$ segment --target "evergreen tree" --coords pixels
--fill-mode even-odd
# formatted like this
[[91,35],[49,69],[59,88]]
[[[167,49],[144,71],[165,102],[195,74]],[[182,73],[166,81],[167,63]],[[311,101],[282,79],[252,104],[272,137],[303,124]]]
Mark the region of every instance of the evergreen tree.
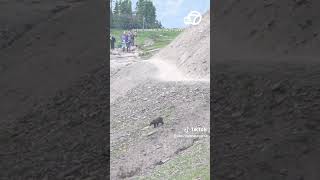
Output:
[[151,0],[138,0],[136,4],[136,9],[135,13],[133,13],[132,8],[132,1],[130,0],[116,0],[114,6],[113,12],[114,13],[109,16],[112,17],[112,27],[119,28],[127,29],[136,28],[142,28],[144,24],[144,28],[162,28],[162,26],[160,22],[156,20],[156,9]]
[[129,25],[131,21],[132,17],[132,11],[131,0],[122,0],[124,1],[120,1],[119,6],[120,15],[120,19],[121,19],[119,23],[122,28],[127,29],[129,28]]
[[145,1],[144,9],[144,13],[146,28],[153,28],[155,27],[156,19],[156,11],[155,7],[151,1]]
[[116,0],[115,3],[113,11],[113,18],[112,23],[113,21],[112,26],[114,28],[119,28],[120,14],[119,2],[120,1]]
[[143,24],[144,12],[144,0],[138,0],[136,4],[136,15],[138,24],[141,25]]
[[119,8],[119,4],[118,0],[116,0],[115,3],[115,5],[113,13],[115,15],[119,15],[120,13]]
[[146,28],[155,28],[159,27],[159,25],[156,20],[156,9],[151,0],[138,0],[136,6],[136,13],[138,21],[138,23],[142,26],[144,22],[145,29]]
[[114,21],[113,23],[114,20],[112,8],[112,3],[110,0],[110,12],[109,10],[110,14],[110,21],[109,21],[112,28],[114,25]]

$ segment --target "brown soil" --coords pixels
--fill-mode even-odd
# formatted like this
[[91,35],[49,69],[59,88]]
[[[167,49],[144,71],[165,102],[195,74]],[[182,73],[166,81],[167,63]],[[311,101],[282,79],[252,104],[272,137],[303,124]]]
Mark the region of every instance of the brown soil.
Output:
[[32,1],[1,1],[0,6],[1,15],[0,20],[0,60],[0,140],[1,144],[0,153],[0,179],[102,179],[106,177],[107,161],[105,154],[107,150],[107,121],[109,102],[109,97],[107,93],[109,72],[107,67],[103,65],[106,57],[105,20],[105,5],[103,1],[72,0],[61,1],[36,0]]
[[[214,8],[215,18],[213,42],[213,74],[212,78],[213,88],[211,112],[213,116],[213,167],[214,179],[225,180],[233,179],[240,180],[268,180],[272,179],[305,180],[315,180],[320,178],[320,174],[317,168],[319,164],[320,130],[319,114],[320,110],[320,65],[317,47],[320,41],[315,36],[307,40],[319,28],[317,20],[320,16],[314,12],[319,8],[319,1],[242,1],[237,0],[233,1],[214,1]],[[300,24],[309,18],[313,19],[312,24],[301,30]],[[289,40],[293,34],[297,38],[293,41]],[[307,39],[306,43],[298,43],[302,39]]]

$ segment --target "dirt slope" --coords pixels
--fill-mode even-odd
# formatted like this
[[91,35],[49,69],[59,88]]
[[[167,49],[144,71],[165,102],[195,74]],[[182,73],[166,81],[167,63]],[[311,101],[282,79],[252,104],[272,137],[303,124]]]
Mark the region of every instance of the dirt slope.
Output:
[[320,90],[319,77],[320,79],[319,65],[309,64],[274,63],[272,64],[255,64],[251,63],[249,68],[247,64],[242,61],[234,61],[227,63],[216,63],[214,70],[214,87],[213,106],[214,142],[213,146],[214,152],[214,166],[215,178],[220,179],[260,179],[264,180],[273,179],[318,179],[320,174],[317,169],[320,159],[318,157],[320,141],[319,143],[320,133],[319,132],[320,124],[318,119],[320,107],[319,103],[320,97]]
[[[110,125],[111,153],[111,179],[209,179],[209,122],[210,107],[209,100],[210,93],[209,82],[209,60],[210,56],[209,47],[210,38],[209,17],[206,13],[201,25],[188,28],[170,44],[153,57],[147,60],[143,60],[126,55],[111,55],[111,121]],[[159,116],[163,117],[165,123],[156,129],[149,125],[150,121]],[[202,128],[203,131],[191,132],[191,128]]]
[[[13,16],[11,11],[7,15],[9,20],[13,18],[12,25],[19,32],[23,30],[16,24],[19,12],[26,19],[22,19],[21,24],[32,24],[32,28],[25,32],[21,36],[12,38],[16,39],[11,45],[5,48],[0,51],[0,64],[2,68],[0,72],[0,96],[2,100],[0,104],[0,114],[1,120],[9,114],[16,114],[17,112],[25,110],[29,103],[40,98],[45,98],[60,89],[66,88],[70,82],[82,76],[89,70],[102,63],[105,57],[105,50],[103,45],[106,40],[100,37],[104,37],[105,27],[103,23],[103,18],[96,19],[99,17],[104,17],[104,11],[91,11],[96,8],[98,4],[85,2],[69,4],[70,7],[62,11],[49,14],[42,13],[42,21],[38,20],[34,14],[23,13],[23,10],[35,11],[25,2],[20,2],[20,4],[26,4]],[[39,9],[45,11],[48,7],[45,1],[42,9],[41,3],[37,5]],[[56,8],[60,3],[52,4],[51,8]],[[16,1],[13,4],[19,7]],[[89,12],[83,17],[84,12]],[[91,27],[84,25],[89,23]]]
[[75,4],[79,4],[80,0],[58,0],[54,1],[46,0],[38,0],[18,1],[2,0],[0,3],[0,9],[1,13],[0,22],[0,49],[5,48],[12,45],[17,39],[21,38],[24,34],[32,29],[40,23],[44,22],[65,10],[72,8]]
[[109,87],[108,79],[108,67],[102,67],[92,71],[86,76],[71,84],[70,87],[55,93],[49,100],[37,101],[28,112],[16,119],[11,119],[1,125],[1,142],[0,155],[2,160],[0,166],[1,177],[5,179],[84,179],[88,178],[99,179],[106,179],[108,166],[106,153],[108,148],[105,144],[108,144],[107,140],[106,129],[108,128],[106,118],[109,114],[109,94],[105,89]]
[[0,140],[1,144],[0,153],[1,160],[0,165],[0,178],[5,179],[81,179],[89,178],[100,179],[106,178],[107,160],[105,155],[106,149],[106,118],[108,114],[108,92],[104,90],[109,86],[108,79],[109,73],[108,68],[102,65],[106,57],[104,45],[106,44],[105,33],[105,5],[103,1],[70,1],[1,1],[0,5],[1,13],[1,29],[2,35],[0,55],[1,62],[0,79]]
[[[111,175],[112,179],[157,179],[160,177],[166,179],[171,179],[176,178],[183,174],[196,173],[203,178],[209,175],[209,162],[207,157],[209,156],[209,138],[198,138],[194,137],[184,138],[176,138],[175,135],[197,134],[202,135],[208,135],[208,128],[206,133],[200,132],[196,133],[192,132],[187,133],[183,130],[188,127],[209,127],[209,115],[210,111],[209,98],[209,87],[208,83],[198,82],[166,82],[150,80],[142,83],[131,89],[123,97],[118,97],[111,105],[111,116],[110,133],[111,151]],[[165,124],[157,129],[149,126],[150,121],[159,116],[163,116]],[[187,157],[199,148],[200,145],[201,151],[194,156],[198,158],[189,160],[187,164],[178,165],[187,159]],[[170,171],[176,170],[170,173],[165,170],[170,164],[174,164]],[[203,169],[207,169],[202,173],[198,171]],[[178,159],[178,155],[183,156]]]
[[218,1],[214,2],[215,6],[214,14],[215,14],[214,30],[220,33],[215,36],[215,55],[223,54],[224,56],[229,55],[230,58],[249,55],[263,56],[280,55],[287,54],[293,56],[302,55],[307,56],[319,54],[317,50],[320,46],[319,32],[320,28],[319,18],[320,14],[318,10],[320,6],[320,2],[316,0],[289,0],[279,1],[269,0],[261,1],[239,0],[228,0],[224,1]]
[[203,15],[202,20],[200,24],[195,26],[191,26],[186,29],[171,43],[154,56],[154,58],[158,58],[168,62],[176,65],[180,70],[186,74],[191,78],[196,78],[209,79],[210,69],[210,23],[210,10]]
[[320,174],[317,168],[319,164],[320,131],[319,115],[320,105],[320,66],[318,50],[319,41],[316,34],[319,26],[317,21],[320,17],[318,14],[319,2],[310,0],[293,1],[289,0],[279,1],[247,1],[214,1],[215,15],[213,53],[213,103],[212,108],[214,132],[213,140],[214,179],[225,180],[234,179],[238,180],[259,179],[263,180],[276,179],[298,180],[307,179],[320,179]]
[[[174,65],[167,63],[160,59],[152,58],[148,60],[142,60],[131,53],[126,54],[111,55],[111,70],[110,74],[111,80],[111,121],[110,125],[111,161],[111,179],[159,179],[159,177],[166,179],[200,177],[208,179],[209,175],[209,140],[208,136],[209,130],[209,85],[208,81],[191,80],[183,74],[178,74],[179,69]],[[186,135],[184,129],[188,127],[208,127],[206,132],[199,132],[200,135],[204,133],[207,137],[199,138],[194,137],[184,138],[176,138],[175,135]],[[149,126],[149,121],[161,115],[165,120],[165,125],[155,128]]]

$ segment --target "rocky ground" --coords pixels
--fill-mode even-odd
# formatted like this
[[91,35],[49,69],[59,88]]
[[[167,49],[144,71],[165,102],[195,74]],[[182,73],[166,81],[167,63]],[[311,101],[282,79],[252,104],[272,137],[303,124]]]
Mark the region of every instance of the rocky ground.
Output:
[[109,94],[106,90],[109,86],[109,68],[104,64],[106,60],[105,37],[105,15],[104,2],[82,0],[46,1],[0,1],[1,12],[0,23],[0,121],[0,159],[0,179],[103,179],[107,177],[108,161],[107,157],[108,148],[107,123],[109,112]]
[[160,50],[160,52],[156,54],[154,58],[159,58],[166,62],[174,64],[186,75],[191,78],[199,78],[210,79],[210,69],[210,11],[209,11],[202,15],[201,23],[197,26],[193,26],[192,28],[188,28],[184,30],[184,33],[182,33],[171,43],[167,46]]
[[[167,46],[154,56],[146,60],[138,57],[138,53],[122,53],[116,50],[111,55],[111,78],[110,82],[111,94],[111,121],[110,125],[111,173],[111,179],[210,179],[209,153],[210,119],[210,98],[209,63],[210,55],[209,50],[210,28],[209,13],[206,13],[200,25],[188,28]],[[156,128],[149,126],[150,121],[160,116],[164,118],[164,124]]]
[[[176,83],[148,82],[130,90],[124,98],[120,98],[111,105],[111,158],[112,162],[111,172],[118,171],[121,166],[126,170],[117,172],[124,175],[133,169],[139,169],[136,175],[143,174],[155,168],[155,166],[161,165],[173,159],[181,151],[186,150],[192,146],[195,141],[199,141],[202,143],[208,143],[208,136],[205,140],[197,138],[175,138],[174,135],[185,135],[184,129],[194,127],[208,127],[209,123],[208,119],[209,115],[209,86],[205,83],[192,83],[188,84],[182,83]],[[158,128],[154,128],[149,125],[150,121],[161,115],[164,119],[165,125]],[[207,132],[192,133],[195,134],[203,134],[209,136],[209,129],[207,128]],[[203,166],[207,165],[208,161],[198,163]]]
[[108,144],[106,133],[105,131],[108,127],[107,119],[109,106],[109,94],[105,89],[109,87],[108,80],[109,76],[107,67],[101,67],[89,73],[69,88],[58,92],[49,101],[39,101],[33,105],[30,111],[24,115],[16,119],[10,119],[4,124],[2,124],[1,141],[6,146],[2,146],[0,150],[1,160],[1,177],[8,179],[104,179],[107,175],[107,169],[106,162],[108,147],[105,145]]
[[[117,73],[111,76],[111,98],[111,111],[110,137],[111,153],[111,175],[112,179],[147,179],[189,177],[191,178],[196,176],[204,178],[209,176],[209,159],[207,158],[209,154],[209,121],[210,107],[209,103],[210,91],[208,81],[176,81],[174,77],[166,80],[158,78],[159,71],[170,74],[169,68],[162,69],[163,67],[151,62],[157,59],[144,60],[138,59],[130,63],[126,62],[131,58],[126,59],[113,57],[110,70],[120,68]],[[165,125],[156,128],[149,126],[150,121],[159,116],[163,116]],[[185,132],[185,128],[198,128],[207,128],[200,132]],[[178,138],[174,136],[189,135],[187,134],[200,135],[200,137]],[[192,160],[188,163],[184,162],[189,158]],[[194,159],[190,158],[191,154],[195,157],[199,157]],[[121,56],[127,56],[131,54],[124,54]],[[119,68],[119,63],[124,65]],[[170,169],[171,173],[168,172],[168,166]],[[121,90],[121,95],[117,92]],[[193,175],[194,172],[199,174]]]
[[215,20],[214,29],[212,82],[213,86],[212,104],[213,126],[213,169],[214,179],[229,180],[233,179],[240,180],[256,179],[267,180],[271,179],[302,180],[315,180],[320,178],[319,168],[319,135],[320,85],[319,40],[317,36],[319,29],[318,21],[320,17],[318,13],[319,2],[314,0],[288,1],[245,1],[231,0],[229,1],[214,1]]
[[319,174],[317,170],[319,162],[319,149],[320,125],[319,121],[320,103],[320,85],[319,81],[320,75],[319,64],[285,62],[281,63],[264,64],[250,63],[250,68],[241,61],[233,61],[228,64],[222,63],[216,63],[214,70],[214,91],[212,111],[214,119],[214,139],[213,143],[214,157],[214,177],[217,179],[263,179],[267,180],[272,179],[319,179]]
[[[112,163],[111,173],[112,179],[175,179],[187,179],[198,178],[209,179],[209,117],[209,79],[192,79],[183,76],[178,67],[164,62],[161,58],[150,60],[141,60],[136,53],[127,53],[111,52],[111,70],[107,65],[106,58],[105,11],[104,1],[70,0],[50,2],[46,1],[1,1],[0,34],[1,38],[0,63],[0,143],[0,177],[4,179],[80,179],[91,180],[108,178],[109,159]],[[163,116],[165,124],[155,128],[147,125],[157,116]],[[111,147],[111,159],[108,158],[108,116],[111,115],[110,129]],[[199,134],[205,137],[173,137],[180,134]],[[203,128],[191,133],[191,128]],[[111,86],[111,97],[107,90]],[[110,101],[112,106],[109,113]]]
[[[19,31],[24,30],[14,22],[22,24],[27,23],[32,24],[33,28],[27,31],[13,42],[11,46],[1,49],[0,54],[0,66],[2,67],[0,73],[0,93],[1,101],[6,103],[0,103],[0,119],[7,118],[8,115],[14,116],[18,114],[27,112],[27,108],[34,102],[51,96],[57,91],[63,89],[68,88],[69,84],[75,81],[89,71],[101,65],[105,58],[105,47],[106,39],[100,37],[105,37],[104,13],[102,3],[88,3],[88,1],[72,2],[69,8],[54,14],[46,11],[47,1],[34,5],[29,5],[27,1],[9,1],[0,5],[1,8],[9,8],[7,11],[11,10],[10,13],[4,13],[7,17],[8,23]],[[35,5],[44,12],[38,16],[31,13],[22,13],[25,11],[33,11]],[[55,4],[51,4],[50,8],[54,8],[59,5],[60,1]],[[98,6],[102,6],[100,11],[91,11]],[[90,12],[84,17],[80,18],[86,11]],[[35,20],[41,17],[45,19],[39,22]],[[22,9],[14,9],[15,6],[21,7]],[[92,27],[82,26],[86,23]],[[6,25],[5,20],[0,23]],[[50,13],[49,18],[45,12]],[[16,36],[9,36],[13,38]],[[18,18],[25,17],[21,19]]]
[[16,1],[2,0],[0,3],[0,10],[2,14],[0,18],[0,49],[8,47],[14,44],[16,40],[20,39],[27,33],[40,24],[47,21],[53,18],[57,15],[66,10],[68,10],[80,4],[82,0],[59,0],[55,1],[43,0]]

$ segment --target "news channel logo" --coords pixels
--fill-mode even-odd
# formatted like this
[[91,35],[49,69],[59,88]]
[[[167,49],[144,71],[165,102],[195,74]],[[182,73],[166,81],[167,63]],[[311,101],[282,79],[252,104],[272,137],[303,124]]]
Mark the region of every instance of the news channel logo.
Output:
[[185,17],[184,18],[184,23],[187,25],[197,25],[201,22],[202,18],[201,12],[200,14],[198,11],[192,11]]

